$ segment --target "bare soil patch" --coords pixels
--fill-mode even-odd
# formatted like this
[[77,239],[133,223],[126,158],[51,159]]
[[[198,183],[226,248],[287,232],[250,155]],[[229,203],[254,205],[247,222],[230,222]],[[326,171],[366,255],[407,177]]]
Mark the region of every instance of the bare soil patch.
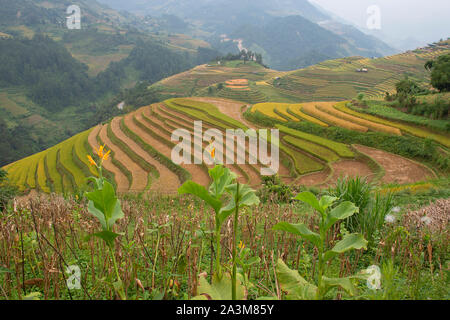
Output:
[[342,160],[331,164],[334,171],[333,176],[328,184],[332,184],[336,182],[339,178],[347,176],[351,178],[360,177],[366,177],[370,182],[375,176],[375,174],[368,164],[362,161],[354,160]]
[[367,155],[373,159],[383,167],[385,171],[385,174],[381,181],[384,183],[392,183],[407,184],[425,180],[434,176],[431,170],[420,164],[405,158],[380,150],[358,145],[353,146],[359,151]]
[[329,170],[322,170],[322,171],[304,175],[297,179],[295,182],[296,185],[315,186],[319,185],[325,182],[328,177],[330,173]]

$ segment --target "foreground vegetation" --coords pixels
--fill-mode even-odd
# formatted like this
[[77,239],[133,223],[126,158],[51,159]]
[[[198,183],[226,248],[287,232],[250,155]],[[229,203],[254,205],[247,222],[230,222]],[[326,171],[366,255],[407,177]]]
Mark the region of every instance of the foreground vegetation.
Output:
[[[450,187],[446,179],[421,188],[388,186],[378,190],[362,179],[340,179],[335,187],[327,190],[309,189],[292,190],[273,179],[266,179],[263,189],[256,193],[246,186],[235,183],[235,175],[225,168],[217,166],[209,171],[213,182],[208,190],[188,180],[180,189],[180,193],[197,195],[202,201],[185,196],[171,197],[125,196],[119,201],[111,184],[101,176],[102,162],[110,156],[101,149],[99,160],[89,159],[91,165],[99,164],[100,178],[95,180],[91,192],[67,197],[42,195],[21,203],[16,201],[5,209],[0,216],[0,299],[176,299],[413,299],[448,299],[448,214]],[[77,279],[81,280],[79,289],[72,287]],[[291,198],[298,192],[297,201]]]

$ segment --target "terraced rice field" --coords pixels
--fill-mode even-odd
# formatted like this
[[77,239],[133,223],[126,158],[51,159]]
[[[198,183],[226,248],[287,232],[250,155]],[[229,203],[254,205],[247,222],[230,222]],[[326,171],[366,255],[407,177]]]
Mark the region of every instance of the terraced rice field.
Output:
[[234,80],[229,80],[225,82],[226,87],[231,89],[244,90],[250,90],[249,86],[248,88],[248,84],[249,84],[247,79],[232,79]]
[[331,108],[337,103],[335,102],[313,102],[307,103],[302,104],[302,111],[307,114],[329,124],[348,129],[363,132],[368,132],[369,128],[344,119],[339,118],[320,110]]
[[[140,192],[174,194],[184,181],[191,179],[200,184],[207,185],[210,181],[207,169],[212,165],[174,164],[171,160],[172,149],[178,141],[172,141],[172,132],[177,129],[188,130],[192,140],[200,138],[194,130],[194,121],[199,120],[203,121],[203,133],[208,129],[216,129],[224,135],[227,129],[258,129],[244,119],[243,114],[247,106],[238,101],[206,97],[169,99],[164,102],[141,108],[129,114],[112,119],[110,123],[100,125],[79,134],[47,150],[6,166],[11,182],[24,191],[34,189],[47,193],[52,192],[63,193],[86,189],[87,177],[98,174],[95,167],[90,166],[86,156],[104,144],[111,153],[111,159],[104,163],[104,174],[113,180],[119,193]],[[288,183],[324,186],[334,182],[341,175],[365,175],[374,178],[377,174],[361,154],[365,154],[387,172],[381,182],[412,182],[404,178],[409,171],[413,180],[424,179],[433,175],[427,169],[411,161],[376,150],[358,147],[358,153],[348,145],[288,128],[282,125],[276,125],[280,132],[280,178]],[[398,131],[407,132],[403,125],[393,121],[387,123],[375,121],[372,116],[351,110],[341,103],[324,102],[297,104],[265,103],[253,106],[252,112],[258,111],[282,122],[293,121],[309,121],[325,126],[337,124],[360,131],[389,129],[393,135]],[[235,159],[239,152],[245,155],[246,165],[225,164],[240,177],[238,181],[257,187],[261,185],[260,170],[266,166],[260,162],[250,163],[249,144],[247,140],[245,145],[236,144],[232,151],[228,145],[222,152],[226,160]],[[201,140],[201,147],[203,152],[210,142]],[[393,171],[389,167],[394,168],[392,161],[403,166]],[[408,130],[418,129],[412,126]],[[269,144],[272,138],[268,136]]]
[[[446,48],[421,50],[414,52],[400,54],[388,57],[373,59],[354,57],[326,61],[314,66],[285,74],[278,80],[272,83],[272,87],[277,90],[283,90],[287,93],[297,97],[299,101],[336,101],[352,99],[359,93],[364,93],[367,99],[382,99],[386,92],[394,93],[395,83],[403,79],[405,74],[425,86],[429,85],[429,76],[424,73],[423,67],[426,61],[450,52],[450,45]],[[368,68],[368,73],[355,72],[361,68]]]
[[87,162],[81,155],[86,159],[86,143],[91,130],[81,133],[47,150],[16,162],[6,168],[10,176],[10,181],[22,190],[37,189],[46,192],[57,192],[72,191],[85,185],[87,176],[97,174],[93,168],[89,169]]
[[422,138],[428,138],[433,140],[441,144],[446,147],[450,147],[450,135],[443,133],[437,133],[428,129],[415,126],[385,119],[371,115],[359,112],[345,106],[345,105],[340,104],[335,106],[338,110],[353,116],[370,121],[384,125],[392,127],[397,128],[403,132],[409,134]]
[[[374,122],[350,115],[340,111],[335,108],[334,105],[328,104],[324,104],[322,105],[318,105],[318,109],[331,115],[341,119],[355,123],[368,128],[371,130],[376,131],[382,132],[395,135],[401,135],[401,131],[398,128],[392,127]],[[335,104],[338,106],[345,106],[346,102],[340,102]]]
[[223,89],[218,92],[217,96],[223,98],[235,100],[244,102],[252,104],[264,102],[269,99],[260,91],[256,88],[239,86],[234,86],[226,85]]
[[285,141],[289,144],[311,154],[316,157],[327,162],[334,162],[339,160],[339,156],[330,150],[308,141],[300,139],[290,136],[284,136],[283,139]]
[[[257,104],[252,107],[251,112],[259,112],[266,116],[267,116],[276,120],[284,122],[288,122],[289,120],[285,117],[280,115],[276,112],[277,108],[282,108],[282,104],[270,103],[259,103],[261,104]],[[293,116],[288,118],[293,119]]]
[[277,124],[277,127],[281,132],[297,138],[299,138],[307,141],[312,142],[318,145],[329,149],[334,152],[341,157],[346,158],[354,158],[355,156],[354,152],[347,145],[313,135],[296,130],[291,129]]
[[302,111],[302,107],[301,104],[295,104],[293,105],[289,105],[287,112],[295,117],[299,119],[308,121],[319,125],[323,127],[327,127],[330,126],[326,123],[308,115]]

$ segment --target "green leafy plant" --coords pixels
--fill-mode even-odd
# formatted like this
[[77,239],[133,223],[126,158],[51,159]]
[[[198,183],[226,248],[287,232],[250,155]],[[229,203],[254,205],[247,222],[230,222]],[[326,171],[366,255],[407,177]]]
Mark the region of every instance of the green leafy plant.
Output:
[[[233,300],[239,299],[238,288],[240,291],[240,285],[237,280],[237,265],[238,261],[237,257],[238,231],[238,222],[239,210],[246,206],[250,206],[259,204],[259,200],[255,193],[255,191],[248,186],[236,182],[237,176],[227,168],[222,165],[217,165],[208,171],[212,181],[208,189],[192,181],[188,181],[181,186],[178,191],[181,194],[191,194],[200,198],[213,208],[215,215],[215,230],[214,230],[216,241],[216,273],[213,277],[212,287],[223,287],[227,281],[222,270],[221,261],[221,232],[222,226],[229,216],[234,214],[233,235],[232,263],[231,288],[231,296]],[[208,291],[208,286],[204,285],[199,287],[199,293],[204,287]],[[214,149],[211,154],[214,159]],[[210,295],[211,298],[216,295]]]
[[115,239],[121,235],[114,232],[113,228],[116,221],[124,217],[120,201],[116,195],[116,191],[111,183],[102,176],[102,165],[109,157],[110,151],[104,154],[104,146],[101,146],[97,152],[100,161],[98,165],[89,155],[88,158],[91,164],[97,167],[99,174],[99,178],[93,177],[90,178],[94,185],[94,191],[85,193],[85,195],[88,200],[88,211],[97,218],[103,230],[92,235],[105,241],[109,250],[111,258],[113,262],[116,275],[116,281],[112,284],[114,289],[122,300],[126,300],[126,296],[124,292],[123,283],[119,274],[117,263],[114,250],[115,244]]
[[342,278],[330,278],[326,276],[326,266],[329,261],[338,255],[356,249],[367,248],[367,242],[362,235],[357,233],[347,234],[330,249],[326,248],[326,240],[328,231],[339,221],[346,219],[358,212],[358,208],[351,202],[345,201],[332,208],[333,204],[339,199],[331,196],[324,196],[319,200],[310,192],[304,192],[297,195],[294,199],[302,201],[308,204],[319,213],[319,233],[313,232],[304,224],[293,224],[286,222],[279,223],[272,228],[275,230],[279,230],[288,232],[297,235],[313,244],[316,248],[318,252],[318,271],[316,283],[307,282],[296,270],[292,270],[279,258],[277,265],[277,275],[278,281],[283,291],[287,292],[286,299],[304,299],[308,300],[313,299],[323,299],[329,290],[335,287],[340,287],[351,295],[356,295],[356,289],[352,280],[364,277],[363,275],[358,275]]

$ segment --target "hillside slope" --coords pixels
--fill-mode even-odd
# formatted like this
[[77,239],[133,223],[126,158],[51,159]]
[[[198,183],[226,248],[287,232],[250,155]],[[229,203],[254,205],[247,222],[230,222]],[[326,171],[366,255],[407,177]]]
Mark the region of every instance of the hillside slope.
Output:
[[[248,88],[265,101],[281,102],[326,101],[348,100],[356,97],[358,93],[364,93],[367,99],[382,99],[387,91],[391,93],[395,91],[395,83],[407,77],[417,81],[422,87],[429,87],[430,75],[424,68],[425,62],[443,54],[450,52],[450,45],[444,42],[438,45],[387,57],[374,59],[359,57],[351,57],[326,61],[310,67],[294,71],[282,72],[264,68],[256,63],[239,61],[223,61],[197,67],[188,71],[163,80],[152,85],[151,89],[165,98],[176,96],[198,95],[203,96],[220,96],[251,103],[263,101],[252,101],[247,99],[248,91],[233,88],[231,93],[225,82],[232,79],[245,79],[249,81]],[[368,72],[357,72],[365,67]]]

